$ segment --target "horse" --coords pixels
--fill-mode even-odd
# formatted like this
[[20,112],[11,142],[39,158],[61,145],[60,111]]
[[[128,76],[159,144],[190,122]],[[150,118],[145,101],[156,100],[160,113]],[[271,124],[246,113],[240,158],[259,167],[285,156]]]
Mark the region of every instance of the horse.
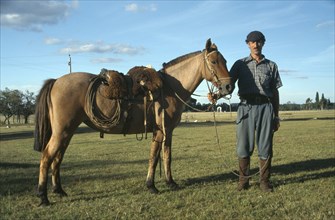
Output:
[[[109,99],[96,92],[95,103],[100,109],[102,114],[111,118],[119,111],[119,121],[111,126],[97,126],[91,119],[88,113],[87,96],[86,94],[92,81],[96,76],[95,74],[80,72],[66,74],[57,79],[49,79],[45,81],[37,97],[35,116],[35,142],[34,149],[41,152],[37,193],[40,200],[39,206],[45,206],[50,205],[47,194],[48,173],[51,166],[52,186],[52,192],[62,196],[67,196],[61,185],[60,168],[65,152],[75,131],[82,122],[98,131],[110,134],[142,134],[147,131],[154,133],[150,146],[148,173],[146,179],[146,186],[149,192],[156,194],[160,192],[155,186],[155,170],[162,150],[165,180],[167,185],[174,189],[178,189],[178,184],[174,181],[171,171],[171,159],[172,136],[173,131],[180,122],[185,103],[204,79],[212,83],[212,88],[216,87],[217,91],[223,96],[231,93],[232,87],[225,59],[216,46],[208,39],[205,45],[205,49],[184,55],[163,64],[163,68],[159,72],[163,83],[159,97],[152,101],[152,108],[148,108],[143,102],[120,101],[120,99]],[[142,125],[147,120],[146,126]],[[146,118],[144,112],[148,117]]]

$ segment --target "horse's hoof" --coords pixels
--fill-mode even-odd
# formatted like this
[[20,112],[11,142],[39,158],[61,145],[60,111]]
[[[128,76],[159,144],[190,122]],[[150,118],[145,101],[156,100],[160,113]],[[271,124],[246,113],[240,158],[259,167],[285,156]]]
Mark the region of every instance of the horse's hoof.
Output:
[[39,205],[37,206],[40,207],[45,207],[50,205],[50,203],[48,199],[47,198],[45,199],[41,199],[41,201]]
[[159,194],[159,191],[156,187],[152,186],[153,187],[148,187],[149,192],[152,194]]
[[67,195],[67,193],[61,188],[54,188],[52,192],[59,195],[61,197],[66,197]]
[[180,188],[178,184],[176,182],[172,181],[173,182],[167,182],[167,185],[170,189],[175,190],[179,190]]

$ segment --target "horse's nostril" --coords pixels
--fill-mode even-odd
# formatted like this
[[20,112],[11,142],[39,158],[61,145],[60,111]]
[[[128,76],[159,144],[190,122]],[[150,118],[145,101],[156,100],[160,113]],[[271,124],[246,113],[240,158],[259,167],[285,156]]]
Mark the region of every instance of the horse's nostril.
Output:
[[226,86],[226,90],[229,91],[231,91],[231,87],[232,88],[230,84],[227,84]]

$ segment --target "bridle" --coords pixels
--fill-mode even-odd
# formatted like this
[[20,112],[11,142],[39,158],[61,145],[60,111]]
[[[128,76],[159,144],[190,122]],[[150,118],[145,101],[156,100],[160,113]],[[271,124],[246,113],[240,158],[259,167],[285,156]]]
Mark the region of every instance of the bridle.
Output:
[[214,78],[214,82],[217,83],[221,83],[214,68],[213,69],[208,58],[211,54],[215,52],[219,53],[219,52],[215,50],[209,53],[206,52],[208,51],[205,51],[204,56],[204,58],[206,66],[210,72],[212,77]]
[[220,79],[224,80],[225,79],[230,79],[230,77],[220,78],[218,76],[216,71],[212,66],[209,60],[209,56],[213,53],[217,52],[218,54],[222,56],[219,51],[215,50],[211,51],[212,52],[207,53],[207,51],[204,51],[204,55],[205,65],[206,67],[209,71],[211,75],[214,80],[214,82],[212,82],[212,86],[210,88],[208,81],[209,80],[206,80],[207,86],[209,90],[210,93],[215,93],[218,91],[214,91],[215,86],[216,88],[217,86],[218,90],[222,90],[222,86],[223,84]]

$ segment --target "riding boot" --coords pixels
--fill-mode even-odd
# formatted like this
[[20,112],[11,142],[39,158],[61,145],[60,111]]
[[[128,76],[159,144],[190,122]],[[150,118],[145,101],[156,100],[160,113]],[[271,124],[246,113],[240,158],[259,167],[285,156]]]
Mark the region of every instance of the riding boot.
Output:
[[260,159],[260,189],[265,192],[273,192],[273,187],[270,183],[269,179],[270,179],[271,162],[271,158],[266,159],[268,160],[264,160]]
[[244,190],[249,188],[249,180],[250,162],[250,157],[245,157],[247,158],[239,158],[239,180],[237,190],[239,191]]

